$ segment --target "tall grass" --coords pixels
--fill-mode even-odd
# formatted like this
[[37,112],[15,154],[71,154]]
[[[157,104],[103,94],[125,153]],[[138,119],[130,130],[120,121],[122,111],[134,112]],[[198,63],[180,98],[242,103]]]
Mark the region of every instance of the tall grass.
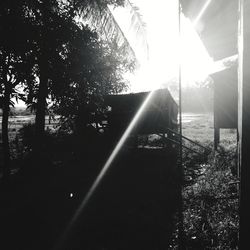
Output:
[[[188,153],[183,159],[183,164],[185,172],[185,180],[183,190],[183,213],[184,219],[183,223],[185,236],[184,241],[186,249],[238,249],[239,212],[239,195],[237,171],[237,155],[236,134],[236,130],[226,130],[221,133],[222,140],[217,151],[212,153],[206,157],[192,153]],[[186,124],[183,131],[186,136],[199,142],[200,143],[211,147],[213,131],[212,125],[212,116],[207,115],[197,120]],[[177,249],[177,232],[175,232],[173,239],[172,249]],[[191,179],[186,177],[191,174]]]

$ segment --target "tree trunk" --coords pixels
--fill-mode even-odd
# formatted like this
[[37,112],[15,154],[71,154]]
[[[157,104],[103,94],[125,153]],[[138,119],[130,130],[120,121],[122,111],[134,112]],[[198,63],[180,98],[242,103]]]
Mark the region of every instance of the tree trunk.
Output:
[[10,175],[10,150],[9,145],[8,126],[9,113],[10,109],[9,106],[10,102],[11,84],[7,82],[5,85],[5,90],[3,104],[2,126],[2,132],[3,152],[3,158],[4,162],[3,171],[3,180],[5,181],[9,179]]
[[35,123],[35,150],[41,150],[41,148],[43,144],[44,133],[45,125],[45,116],[46,104],[46,100],[48,89],[47,83],[48,81],[47,75],[42,69],[41,71],[40,82],[38,94],[37,105]]
[[42,30],[40,43],[41,55],[39,63],[40,75],[40,80],[38,93],[37,100],[36,114],[35,123],[35,143],[34,147],[35,153],[41,153],[44,143],[45,118],[46,108],[46,100],[48,93],[48,48],[49,44],[47,43],[49,39],[48,40],[46,28],[47,19],[46,2],[47,1],[43,2],[41,7],[42,11],[44,26]]
[[40,136],[39,137],[43,136],[45,125],[45,111],[46,107],[47,85],[46,79],[42,79],[42,76],[41,79],[42,80],[39,87],[39,90],[37,102],[36,119],[35,118],[36,126],[36,134]]

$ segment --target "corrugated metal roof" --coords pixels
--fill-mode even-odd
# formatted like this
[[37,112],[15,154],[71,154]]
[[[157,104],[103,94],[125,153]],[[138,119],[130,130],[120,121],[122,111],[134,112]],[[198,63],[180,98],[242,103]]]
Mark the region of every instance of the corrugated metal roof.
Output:
[[[196,29],[200,36],[211,57],[212,57],[216,60],[218,60],[237,54],[237,45],[238,23],[238,0],[211,0],[211,2],[202,16],[199,22],[196,26]],[[198,16],[200,11],[207,1],[208,0],[183,0],[181,1],[183,13],[189,18],[193,21]]]

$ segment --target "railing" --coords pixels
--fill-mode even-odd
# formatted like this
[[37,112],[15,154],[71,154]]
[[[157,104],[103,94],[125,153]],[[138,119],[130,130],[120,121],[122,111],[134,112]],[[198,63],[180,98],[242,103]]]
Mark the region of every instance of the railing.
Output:
[[[188,150],[192,152],[200,155],[204,155],[206,153],[208,154],[212,152],[211,149],[208,148],[194,141],[189,138],[182,135],[181,135],[175,131],[168,128],[167,127],[167,131],[168,131],[173,135],[166,137],[162,136],[164,139],[178,145],[182,145],[183,148]],[[186,146],[184,143],[182,143],[181,144],[181,139],[182,141],[184,140],[188,141],[191,145],[195,146],[203,150],[202,154],[200,151],[199,151],[191,147]]]

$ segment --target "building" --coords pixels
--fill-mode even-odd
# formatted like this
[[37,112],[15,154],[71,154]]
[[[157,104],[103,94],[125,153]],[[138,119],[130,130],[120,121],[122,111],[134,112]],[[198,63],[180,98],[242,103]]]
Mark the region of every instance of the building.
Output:
[[[177,129],[177,123],[178,107],[176,103],[168,90],[169,89],[161,89],[153,92],[151,97],[148,103],[137,121],[132,133],[137,135],[142,134],[148,135],[149,134],[165,134],[169,133],[169,129]],[[119,133],[124,131],[128,127],[150,92],[142,92],[140,93],[130,94],[114,95],[110,95],[106,97],[105,102],[110,108],[108,115],[108,126],[110,130],[115,133]]]

